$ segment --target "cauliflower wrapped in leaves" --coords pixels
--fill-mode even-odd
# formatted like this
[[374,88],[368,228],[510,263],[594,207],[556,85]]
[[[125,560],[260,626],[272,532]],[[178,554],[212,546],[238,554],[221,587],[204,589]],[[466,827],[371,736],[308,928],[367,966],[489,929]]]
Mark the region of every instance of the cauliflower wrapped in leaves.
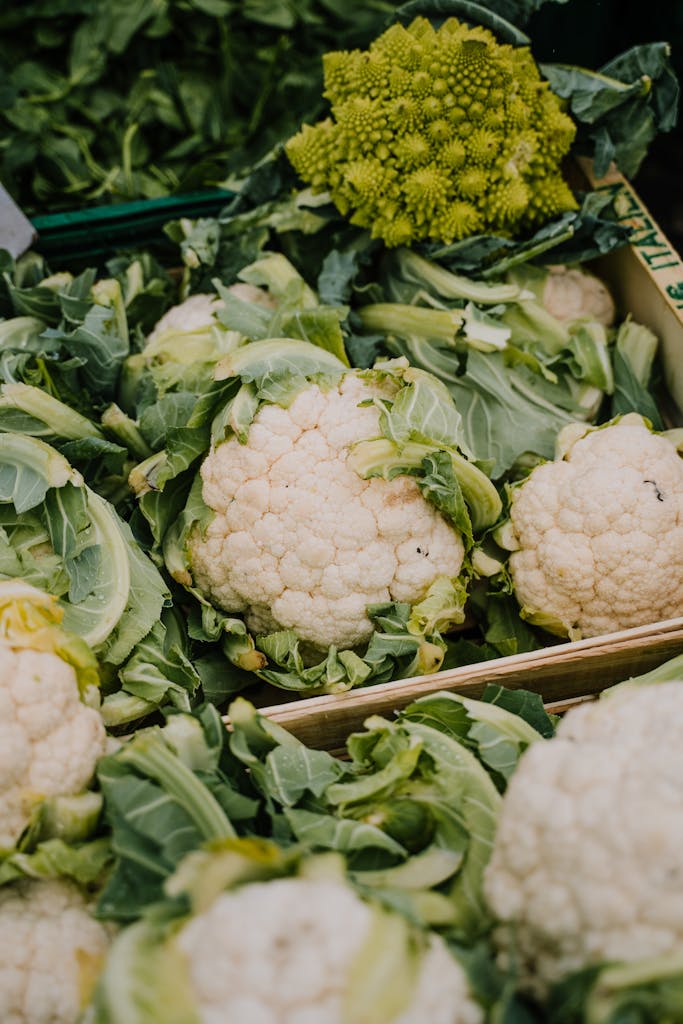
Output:
[[94,918],[86,896],[78,886],[65,880],[25,880],[0,888],[0,1018],[4,1024],[76,1024],[89,1000],[110,943],[111,928]]
[[[345,1020],[344,1005],[354,972],[360,969],[354,958],[376,954],[373,944],[373,910],[342,883],[293,878],[251,884],[231,893],[222,894],[207,911],[186,923],[176,941],[188,960],[193,987],[199,995],[201,1024],[238,1019],[274,1024],[306,1019],[323,1024],[341,1024]],[[478,1024],[484,1017],[469,991],[465,974],[437,935],[431,937],[415,970],[415,991],[404,1010],[383,1018],[396,1024],[418,1024],[428,1018],[432,1024]],[[212,979],[211,959],[219,942],[222,949],[222,983],[218,992]],[[312,973],[306,965],[319,964]],[[387,990],[381,998],[391,1002]],[[385,948],[391,956],[391,946],[387,941]],[[241,947],[243,956],[234,955]]]
[[[340,652],[343,668],[335,661],[342,688],[364,680],[372,670],[355,652],[375,639],[377,616],[400,623],[390,653],[420,652],[411,672],[435,671],[443,658],[439,632],[463,621],[473,532],[495,521],[501,509],[499,494],[485,473],[462,451],[460,418],[443,383],[398,359],[365,371],[349,370],[334,355],[307,342],[275,338],[240,347],[220,364],[216,375],[240,386],[213,419],[212,440],[182,514],[164,537],[164,556],[171,574],[207,606],[229,615],[243,615],[248,628],[258,637],[259,653],[241,646],[237,657],[228,654],[242,669],[263,669],[267,656],[280,665],[297,644],[309,665],[329,652]],[[375,669],[383,662],[386,649],[372,659]],[[297,656],[296,673],[304,669]]]
[[559,458],[536,467],[520,485],[512,489],[509,522],[497,531],[502,544],[510,549],[509,570],[523,615],[531,622],[557,634],[573,637],[594,636],[683,615],[683,461],[667,436],[653,432],[639,414],[628,414],[600,427],[570,426],[558,436]]
[[[190,1020],[199,1024],[226,1024],[235,1020],[257,1024],[348,1024],[362,1020],[392,1024],[480,1024],[484,1016],[465,972],[440,937],[412,926],[400,915],[363,900],[347,882],[335,858],[304,859],[297,875],[287,874],[284,857],[265,843],[231,841],[188,855],[166,885],[168,895],[189,895],[191,913],[173,919],[162,904],[139,922],[123,930],[112,948],[95,1000],[94,1024],[149,1024],[149,1005],[169,1024]],[[251,851],[252,864],[240,867],[240,850]]]
[[[0,858],[13,849],[47,800],[64,797],[82,798],[83,819],[86,823],[99,808],[97,795],[84,793],[93,778],[98,758],[104,754],[107,741],[103,722],[97,706],[99,702],[97,662],[83,641],[59,628],[63,612],[55,599],[20,581],[0,581],[0,822]],[[70,809],[74,824],[79,816],[74,806]]]
[[323,652],[331,644],[350,649],[368,640],[374,627],[366,614],[367,605],[389,601],[418,602],[439,575],[459,576],[465,552],[461,537],[423,496],[414,478],[406,477],[362,479],[346,460],[352,445],[379,434],[379,409],[371,402],[379,390],[350,372],[331,390],[314,385],[299,394],[287,409],[274,405],[264,405],[251,425],[246,446],[234,437],[217,446],[202,463],[203,499],[216,514],[201,533],[198,528],[191,543],[191,565],[196,585],[224,610],[244,613],[248,627],[257,634],[292,628],[306,643]]
[[[146,386],[145,375],[150,375],[158,394],[162,396],[169,391],[199,391],[210,381],[212,367],[222,356],[245,341],[242,335],[222,322],[219,315],[225,308],[225,303],[217,294],[199,292],[191,295],[167,310],[156,323],[147,337],[142,351],[128,357],[125,363],[122,392],[125,403],[133,409],[140,397],[139,392]],[[227,289],[228,294],[266,309],[275,308],[275,300],[266,290],[238,281]]]
[[[484,889],[489,905],[499,922],[496,939],[502,962],[518,970],[522,984],[543,996],[552,985],[583,968],[639,962],[672,954],[680,959],[683,913],[680,879],[683,869],[683,805],[680,798],[683,766],[679,737],[683,714],[683,669],[680,658],[672,662],[667,681],[628,682],[615,687],[599,700],[568,711],[551,741],[534,744],[523,754],[503,799],[492,855],[485,872]],[[623,983],[648,982],[648,971],[624,972]]]
[[540,296],[542,302],[547,311],[562,321],[575,321],[582,318],[594,320],[607,326],[614,324],[616,313],[614,299],[607,285],[596,275],[581,266],[554,265],[549,267]]

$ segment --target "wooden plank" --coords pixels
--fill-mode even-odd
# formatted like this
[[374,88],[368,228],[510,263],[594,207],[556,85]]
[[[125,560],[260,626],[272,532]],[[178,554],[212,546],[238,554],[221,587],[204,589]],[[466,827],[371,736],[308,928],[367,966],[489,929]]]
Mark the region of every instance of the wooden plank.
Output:
[[632,185],[613,168],[600,180],[593,173],[591,160],[578,158],[578,163],[590,187],[598,191],[606,192],[611,196],[619,221],[631,229],[630,243],[596,262],[595,270],[608,282],[622,314],[631,313],[635,320],[649,326],[660,338],[662,359],[667,388],[678,407],[678,422],[683,424],[683,261]]
[[560,645],[550,649],[481,663],[449,671],[347,692],[343,694],[308,698],[260,708],[260,712],[290,731],[308,746],[328,750],[343,749],[349,734],[362,728],[366,718],[375,714],[389,717],[419,697],[442,690],[450,690],[477,698],[488,682],[512,688],[525,688],[541,694],[545,702],[564,702],[593,693],[624,679],[644,673],[683,652],[683,619],[679,618],[655,627],[640,627],[606,637]]
[[596,693],[585,694],[585,695],[565,700],[549,702],[545,704],[545,709],[551,714],[561,715],[568,711],[587,703],[593,703],[600,695]]

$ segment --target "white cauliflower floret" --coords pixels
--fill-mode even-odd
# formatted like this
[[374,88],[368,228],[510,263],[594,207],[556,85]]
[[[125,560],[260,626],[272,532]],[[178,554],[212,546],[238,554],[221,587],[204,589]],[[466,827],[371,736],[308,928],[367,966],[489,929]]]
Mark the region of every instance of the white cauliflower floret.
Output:
[[[196,293],[167,310],[157,322],[147,338],[147,345],[152,346],[163,334],[173,331],[189,332],[202,330],[217,322],[215,314],[224,307],[224,302],[217,295],[208,293]],[[227,290],[241,300],[257,304],[266,308],[276,308],[276,299],[263,289],[243,282],[238,282],[230,286]]]
[[214,294],[197,293],[167,310],[157,322],[147,338],[147,346],[152,345],[165,333],[171,331],[185,331],[189,332],[202,329],[216,322],[214,314],[223,307],[222,301]]
[[[226,1024],[235,1020],[250,1024],[341,1024],[350,967],[367,939],[373,911],[346,885],[329,881],[289,878],[262,883],[253,883],[220,895],[210,908],[184,924],[175,941],[186,958],[201,1024]],[[424,954],[411,1004],[390,1022],[393,1024],[478,1024],[483,1020],[483,1013],[470,992],[464,971],[448,952],[440,937],[432,936]]]
[[492,855],[485,876],[485,895],[494,914],[502,924],[496,935],[503,961],[520,957],[526,984],[542,993],[548,986],[580,968],[606,961],[630,961],[680,950],[683,944],[683,751],[679,740],[683,722],[683,681],[619,689],[601,701],[568,711],[553,740],[532,745],[521,758],[503,801]]
[[13,847],[29,822],[32,808],[43,799],[55,796],[77,794],[87,787],[93,776],[96,762],[106,751],[105,729],[99,711],[81,702],[75,669],[55,654],[26,648],[15,650],[3,644],[0,648],[0,848]]
[[572,445],[562,460],[539,465],[513,493],[509,519],[512,527],[510,569],[518,600],[531,621],[572,636],[592,636],[683,615],[683,461],[668,438],[652,433],[639,416],[627,416],[603,428],[590,430]]
[[273,309],[277,308],[278,302],[277,297],[265,289],[245,282],[238,281],[228,287],[226,290],[240,300],[262,306],[267,309]]
[[366,613],[366,605],[388,601],[417,602],[439,575],[458,576],[465,553],[460,536],[424,498],[414,478],[363,479],[345,463],[350,448],[355,442],[379,436],[379,412],[374,405],[358,407],[379,391],[351,372],[328,391],[312,385],[299,393],[288,408],[264,404],[251,425],[246,446],[233,437],[214,448],[201,467],[204,503],[216,513],[203,535],[196,529],[190,541],[189,557],[196,585],[225,611],[244,613],[248,627],[256,633],[278,629],[291,629],[311,647],[323,651],[329,647],[352,648],[368,640],[374,628]]
[[3,1024],[75,1024],[88,1002],[109,945],[109,929],[91,916],[86,900],[77,887],[65,881],[22,881],[0,887],[0,1019]]
[[545,309],[561,321],[571,322],[584,318],[597,321],[607,326],[613,324],[615,317],[615,304],[611,294],[605,283],[593,274],[582,268],[557,265],[548,268],[549,272],[543,288],[541,301]]

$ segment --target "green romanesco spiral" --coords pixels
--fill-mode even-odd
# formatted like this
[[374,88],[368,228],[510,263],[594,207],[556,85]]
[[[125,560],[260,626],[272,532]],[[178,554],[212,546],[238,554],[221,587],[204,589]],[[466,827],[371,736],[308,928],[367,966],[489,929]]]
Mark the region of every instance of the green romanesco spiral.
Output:
[[315,125],[305,125],[285,146],[296,173],[318,193],[327,192],[341,213],[391,247],[429,239],[447,244],[481,231],[515,237],[578,205],[562,175],[561,162],[573,142],[576,127],[542,77],[528,48],[500,44],[488,29],[467,26],[451,16],[436,30],[426,18],[419,17],[406,27],[395,23],[366,50],[332,52],[324,55],[325,95],[331,106],[331,115]]

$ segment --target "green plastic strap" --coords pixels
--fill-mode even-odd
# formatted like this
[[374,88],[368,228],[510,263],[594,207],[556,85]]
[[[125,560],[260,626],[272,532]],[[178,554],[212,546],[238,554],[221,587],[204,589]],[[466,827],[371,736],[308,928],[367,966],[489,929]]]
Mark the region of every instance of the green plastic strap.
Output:
[[214,216],[234,198],[234,193],[223,189],[212,189],[159,198],[36,216],[31,221],[39,236],[33,248],[45,256],[66,259],[73,256],[82,260],[107,258],[122,249],[146,246],[163,241],[162,230],[167,222],[184,217],[193,219],[205,216]]

